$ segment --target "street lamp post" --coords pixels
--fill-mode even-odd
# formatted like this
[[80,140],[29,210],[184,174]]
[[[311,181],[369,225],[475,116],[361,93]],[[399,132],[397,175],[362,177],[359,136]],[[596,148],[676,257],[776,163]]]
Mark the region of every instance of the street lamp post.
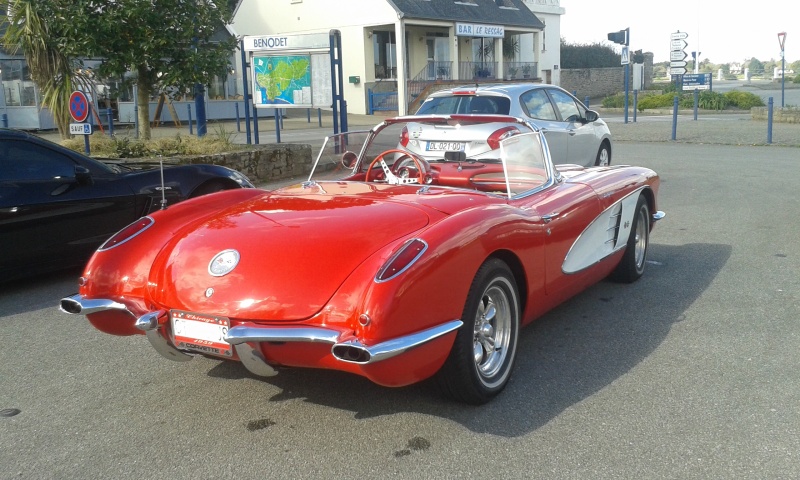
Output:
[[786,32],[779,32],[778,35],[779,42],[781,50],[782,67],[781,68],[781,108],[785,107],[784,106],[785,80],[785,44]]

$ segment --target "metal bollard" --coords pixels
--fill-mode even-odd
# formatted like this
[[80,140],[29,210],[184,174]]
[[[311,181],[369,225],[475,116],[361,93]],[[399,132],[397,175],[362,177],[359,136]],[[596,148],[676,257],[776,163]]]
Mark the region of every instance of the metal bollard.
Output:
[[770,144],[772,143],[772,134],[773,112],[773,108],[774,106],[773,101],[773,97],[768,97],[768,108],[767,131],[767,143]]
[[280,117],[280,110],[278,109],[274,109],[275,130],[276,136],[276,143],[281,143],[281,138],[280,129],[281,129],[279,117]]
[[187,104],[188,118],[189,130],[189,134],[192,135],[193,133],[192,119],[191,104]]
[[677,123],[677,119],[679,102],[679,98],[677,95],[674,97],[673,112],[672,137],[671,140],[676,140]]
[[587,109],[591,108],[590,107],[590,98],[587,94],[587,96],[585,96],[584,103]]
[[107,118],[108,124],[109,136],[112,137],[114,136],[113,111],[111,108],[107,108]]
[[235,112],[236,118],[237,132],[241,132],[240,124],[239,105],[237,101],[235,104]]
[[698,117],[698,105],[699,101],[698,98],[699,92],[697,88],[694,89],[693,100],[693,109],[694,121],[697,121]]
[[2,114],[2,127],[4,128],[8,128],[8,117],[6,113]]
[[638,90],[634,90],[633,114],[633,121],[635,124],[637,120],[638,104]]
[[256,145],[260,144],[259,136],[259,132],[257,108],[255,108],[254,107],[252,116],[253,118],[253,126],[254,142]]

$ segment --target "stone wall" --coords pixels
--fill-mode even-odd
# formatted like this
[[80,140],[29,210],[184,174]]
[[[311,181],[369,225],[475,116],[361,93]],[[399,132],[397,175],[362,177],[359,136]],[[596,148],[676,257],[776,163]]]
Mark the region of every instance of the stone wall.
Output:
[[312,163],[312,153],[311,146],[307,144],[282,144],[272,144],[254,145],[250,150],[202,156],[185,156],[169,158],[163,158],[166,163],[191,164],[199,164],[203,163],[221,165],[232,168],[244,174],[254,183],[283,179],[309,174]]
[[[800,108],[794,107],[773,107],[773,123],[800,123]],[[752,120],[768,120],[768,107],[754,107],[750,109]]]
[[[619,67],[574,69],[562,69],[560,75],[560,86],[570,92],[574,92],[581,101],[587,96],[593,99],[598,99],[624,92],[624,65]],[[652,83],[653,69],[653,54],[649,52],[644,52],[643,80],[645,89],[649,88]],[[632,80],[633,68],[629,68],[629,74]]]
[[611,67],[609,68],[567,69],[561,70],[560,79],[560,86],[566,90],[575,94],[582,101],[587,95],[591,98],[601,98],[615,94],[624,90],[624,67]]

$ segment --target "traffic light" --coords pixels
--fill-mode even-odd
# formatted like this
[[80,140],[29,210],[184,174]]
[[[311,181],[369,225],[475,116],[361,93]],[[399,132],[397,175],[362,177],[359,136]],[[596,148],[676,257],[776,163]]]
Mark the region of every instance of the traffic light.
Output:
[[622,45],[629,45],[629,28],[615,32],[608,33],[608,40],[615,43]]

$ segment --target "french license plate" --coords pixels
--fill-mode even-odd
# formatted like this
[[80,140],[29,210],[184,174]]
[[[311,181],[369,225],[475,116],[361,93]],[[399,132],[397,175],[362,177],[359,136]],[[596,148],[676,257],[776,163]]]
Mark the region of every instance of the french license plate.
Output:
[[461,142],[427,142],[426,151],[463,151],[465,148],[465,143]]
[[232,357],[232,345],[223,340],[230,327],[230,322],[228,318],[176,310],[171,310],[170,315],[174,344],[180,349],[190,350],[219,356]]

